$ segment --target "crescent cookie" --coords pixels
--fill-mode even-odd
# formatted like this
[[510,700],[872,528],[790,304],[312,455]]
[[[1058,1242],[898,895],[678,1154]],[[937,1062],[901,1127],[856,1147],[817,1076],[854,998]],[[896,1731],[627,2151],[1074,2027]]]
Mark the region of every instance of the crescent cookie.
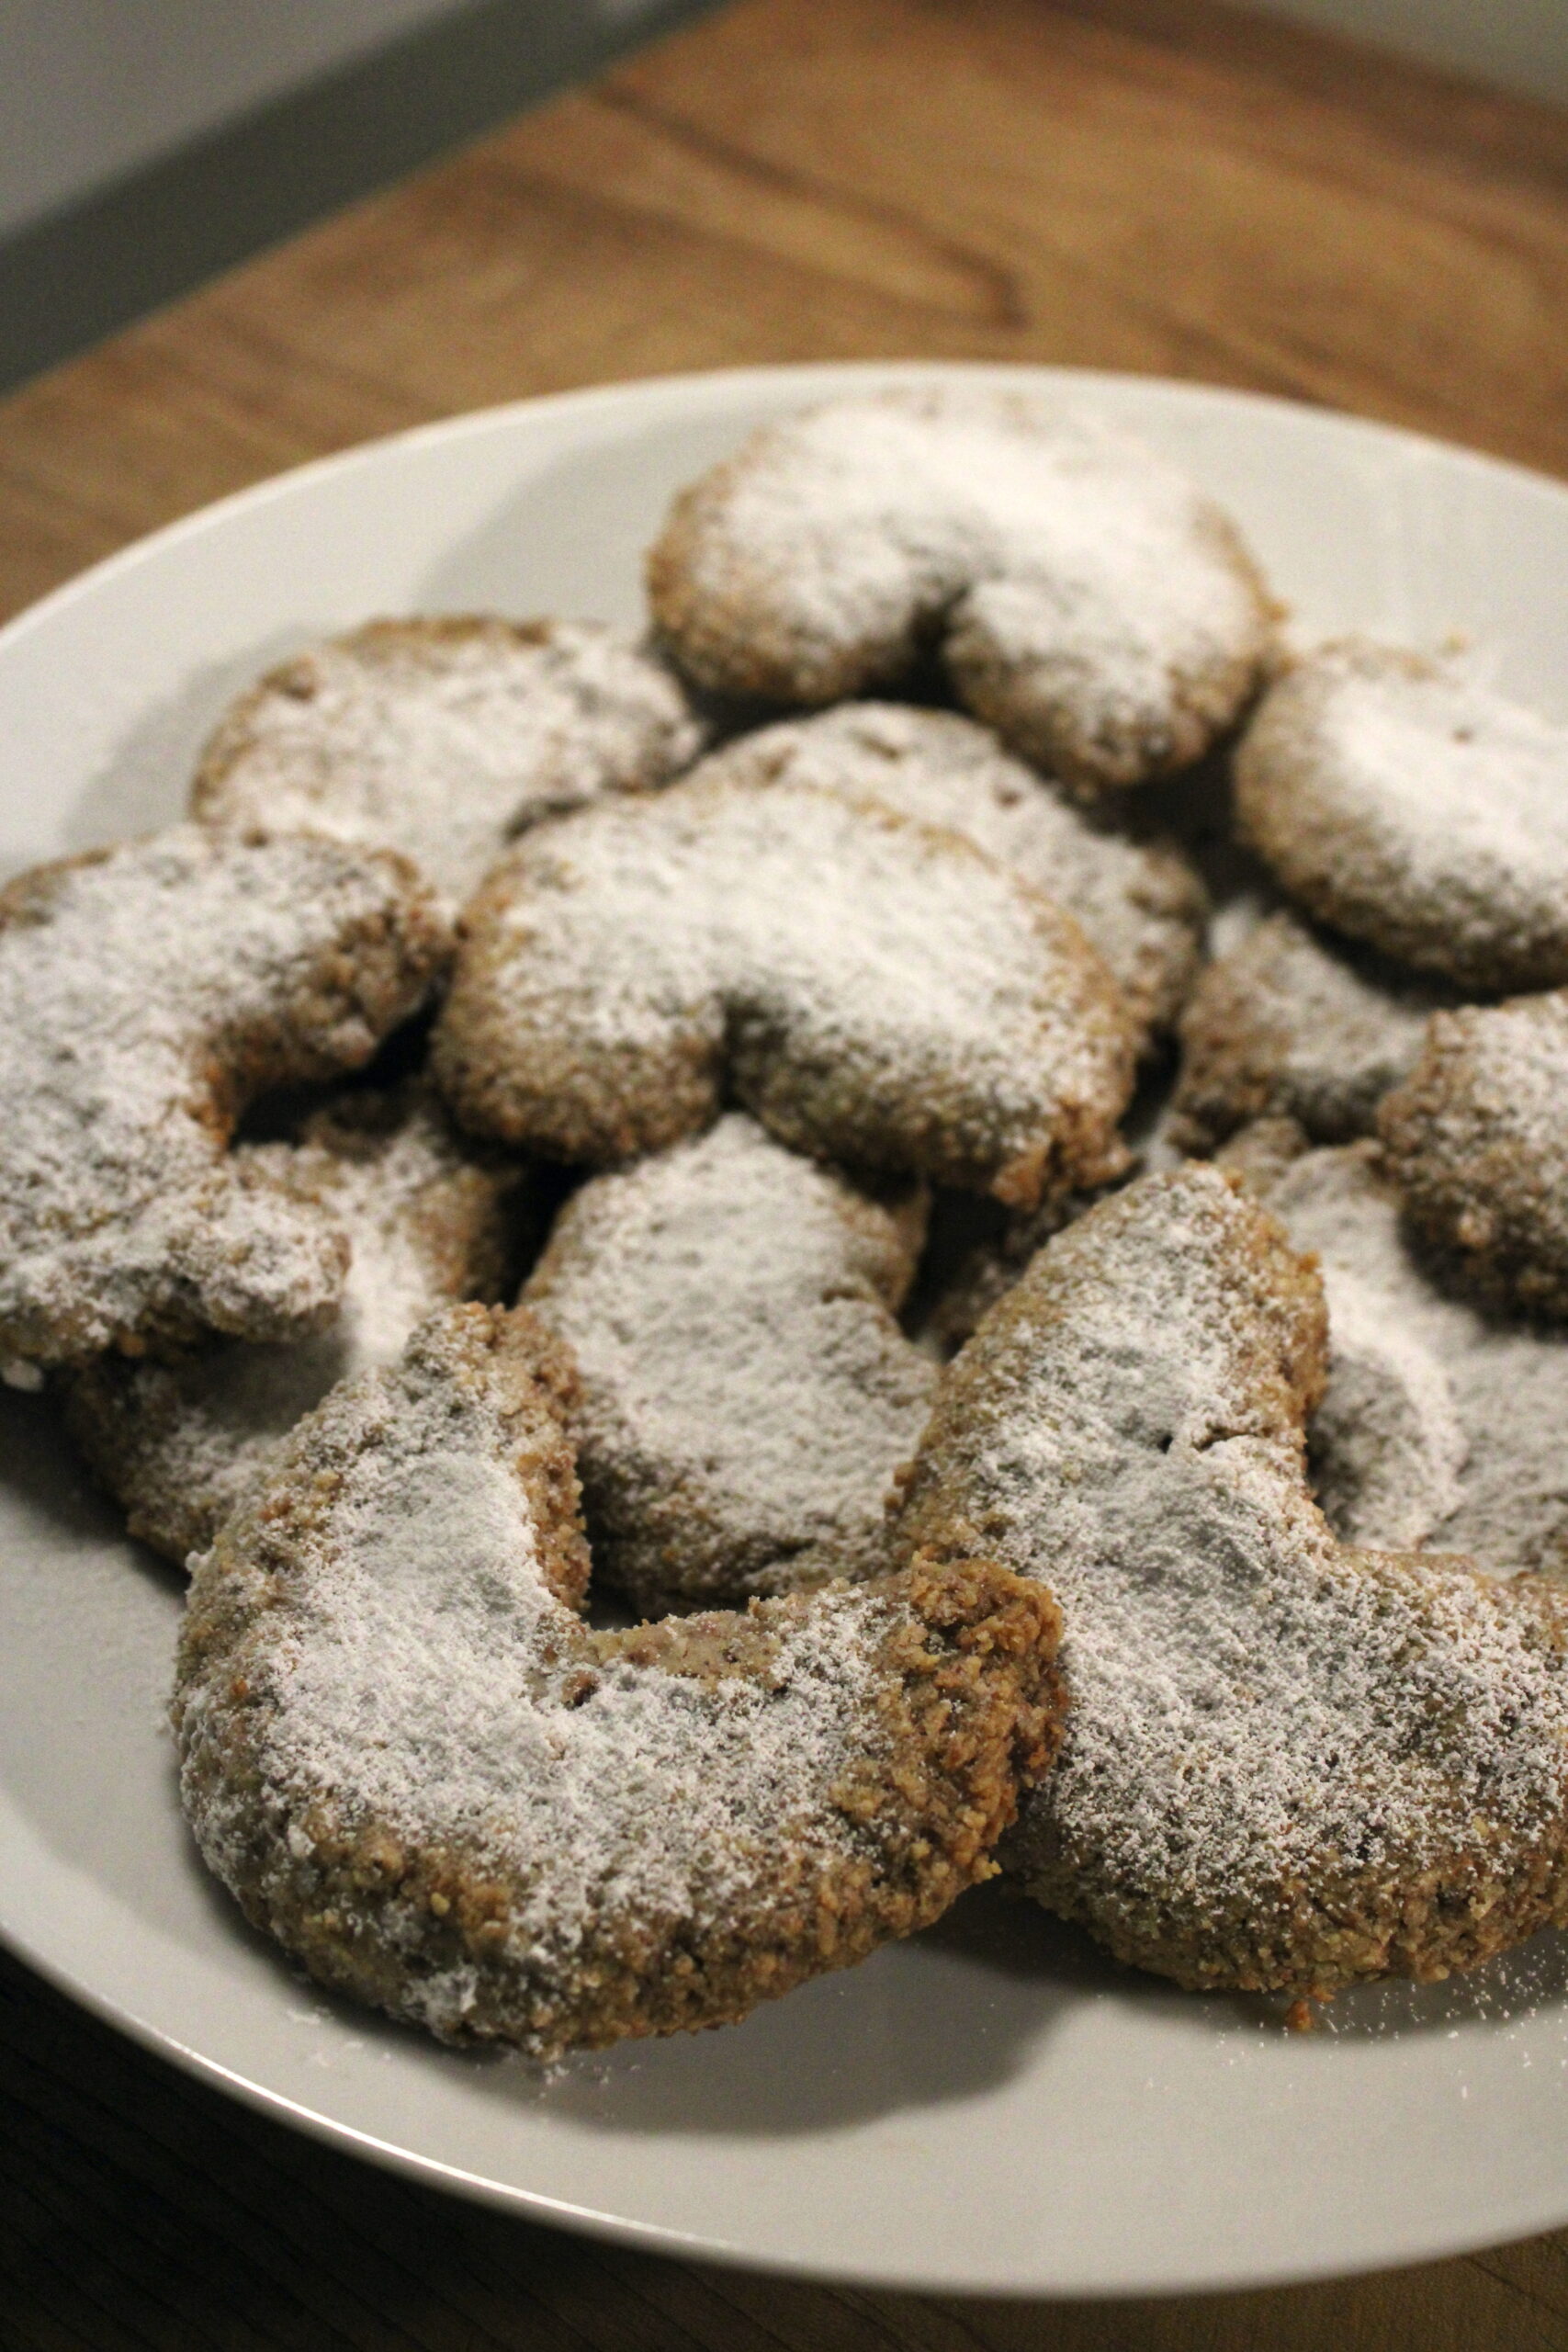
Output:
[[1381,1098],[1407,1073],[1417,1057],[1437,997],[1432,988],[1370,967],[1367,960],[1321,938],[1290,912],[1271,913],[1201,973],[1179,1017],[1182,1058],[1168,1130],[1170,1142],[1185,1152],[1210,1153],[1243,1126],[1260,1119],[1292,1118],[1315,1142],[1340,1142],[1371,1130]]
[[1134,1019],[1145,1036],[1170,1027],[1199,968],[1207,913],[1206,893],[1195,869],[1172,843],[1144,844],[1114,832],[1077,808],[1035,772],[1003,750],[991,731],[960,716],[889,704],[861,703],[763,729],[711,755],[702,773],[739,780],[780,778],[881,800],[920,822],[958,831],[1071,913],[1122,987]]
[[1309,1430],[1309,1466],[1319,1504],[1342,1540],[1377,1548],[1424,1547],[1467,1555],[1489,1574],[1507,1577],[1528,1571],[1568,1578],[1568,1337],[1551,1329],[1499,1320],[1445,1293],[1431,1279],[1402,1231],[1398,1199],[1374,1144],[1312,1151],[1278,1174],[1263,1195],[1297,1246],[1318,1255],[1329,1315],[1330,1377]]
[[1194,761],[1237,716],[1258,685],[1272,642],[1273,613],[1260,575],[1230,520],[1181,474],[1124,435],[1025,395],[936,387],[848,396],[765,425],[678,497],[648,563],[654,621],[684,669],[705,688],[784,704],[819,705],[909,684],[934,646],[963,701],[1027,757],[1085,792],[1134,784]]
[[976,1561],[919,1562],[899,1577],[620,1631],[592,1632],[580,1615],[589,1568],[564,1419],[576,1404],[566,1356],[529,1314],[464,1306],[422,1325],[398,1366],[342,1385],[285,1442],[265,1479],[195,1564],[174,1698],[184,1804],[204,1858],[247,1913],[321,1980],[453,2041],[509,2040],[543,2059],[633,2036],[716,2025],[927,1923],[990,1867],[987,1849],[1057,1738],[1056,1612],[1043,1590]]
[[582,1386],[574,1422],[586,1521],[598,1569],[645,1611],[801,1589],[837,1576],[864,1577],[886,1566],[886,1500],[925,1428],[938,1369],[900,1330],[895,1314],[913,1277],[925,1219],[918,1193],[885,1204],[777,1144],[744,1114],[734,1114],[699,1138],[587,1183],[566,1206],[524,1297],[571,1349]]
[[1248,728],[1235,761],[1238,826],[1288,892],[1314,916],[1393,957],[1479,991],[1546,988],[1568,980],[1568,730],[1465,678],[1454,666],[1355,639],[1325,647],[1297,663],[1266,695]]
[[211,1544],[220,1524],[263,1472],[283,1437],[339,1380],[397,1358],[414,1326],[435,1307],[454,1301],[501,1298],[514,1262],[517,1194],[526,1182],[523,1170],[481,1160],[457,1140],[425,1091],[415,1083],[395,1093],[351,1092],[308,1121],[298,1148],[279,1143],[240,1148],[288,1196],[315,1208],[350,1241],[352,1253],[337,1318],[325,1331],[290,1344],[263,1347],[224,1340],[169,1364],[106,1355],[72,1376],[66,1394],[67,1425],[99,1477],[127,1510],[130,1532],[180,1564]]
[[1568,1317],[1568,989],[1483,1008],[1469,1007],[1433,1016],[1421,1057],[1404,1084],[1384,1100],[1379,1127],[1412,1225],[1431,1244],[1450,1254],[1482,1293],[1533,1314]]
[[1072,921],[964,840],[915,824],[881,805],[786,782],[742,784],[718,777],[688,779],[654,797],[616,798],[534,830],[495,870],[465,912],[457,973],[434,1038],[434,1072],[460,1118],[476,1132],[557,1158],[604,1164],[662,1148],[708,1125],[728,1094],[794,1148],[881,1171],[917,1173],[1030,1205],[1043,1192],[1116,1170],[1124,1155],[1114,1127],[1131,1089],[1135,1035],[1121,993]]
[[709,731],[668,665],[603,624],[540,620],[521,624],[486,616],[378,620],[304,651],[267,673],[230,708],[206,746],[192,788],[191,814],[204,820],[306,829],[403,851],[447,897],[461,902],[514,835],[543,815],[580,805],[604,791],[660,786],[696,758]]
[[984,1540],[992,1556],[1050,1583],[1065,1613],[1068,1726],[1056,1770],[1027,1801],[1003,1857],[1047,1907],[1085,1924],[1122,1959],[1197,1988],[1224,1986],[1322,1996],[1356,1980],[1395,1973],[1425,1979],[1472,1965],[1568,1912],[1568,1620],[1551,1589],[1532,1578],[1500,1585],[1455,1562],[1342,1547],[1312,1501],[1303,1471],[1303,1427],[1324,1387],[1325,1325],[1319,1280],[1272,1218],[1209,1165],[1138,1182],[1051,1242],[950,1369],[911,1485],[901,1533],[908,1548]]
[[245,1103],[268,1087],[332,1077],[367,1062],[380,1039],[421,1003],[450,943],[412,869],[402,859],[300,834],[269,837],[186,826],[32,870],[0,892],[0,1357],[45,1363],[79,1363],[106,1349],[187,1340],[203,1328],[273,1340],[320,1327],[343,1289],[348,1246],[324,1216],[273,1181],[267,1162],[230,1158],[225,1148]]

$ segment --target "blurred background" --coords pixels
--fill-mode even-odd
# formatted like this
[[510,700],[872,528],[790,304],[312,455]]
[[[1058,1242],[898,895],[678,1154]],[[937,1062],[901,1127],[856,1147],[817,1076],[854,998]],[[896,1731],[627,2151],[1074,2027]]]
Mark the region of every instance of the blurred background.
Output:
[[[604,63],[617,52],[715,5],[705,0],[0,0],[0,386],[15,383],[224,267]],[[1568,0],[1249,0],[1254,6],[1547,100],[1568,102]],[[1164,15],[1180,14],[1180,0],[1158,0]]]
[[1328,30],[1350,34],[1424,60],[1551,100],[1568,101],[1568,8],[1563,0],[1251,0],[1270,13]]
[[633,42],[701,12],[696,0],[0,0],[0,390],[23,379],[206,277],[600,66]]

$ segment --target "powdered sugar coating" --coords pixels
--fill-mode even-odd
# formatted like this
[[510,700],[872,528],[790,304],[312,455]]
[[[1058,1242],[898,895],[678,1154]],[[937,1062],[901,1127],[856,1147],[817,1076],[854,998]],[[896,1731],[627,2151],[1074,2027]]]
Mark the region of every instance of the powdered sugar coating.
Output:
[[1568,1577],[1568,1339],[1552,1329],[1494,1317],[1441,1289],[1414,1253],[1401,1227],[1399,1202],[1374,1145],[1312,1152],[1283,1171],[1265,1195],[1298,1246],[1318,1253],[1329,1310],[1330,1371],[1327,1390],[1311,1428],[1311,1468],[1321,1503],[1336,1532],[1348,1541],[1382,1548],[1411,1545],[1466,1555],[1489,1574],[1506,1578],[1526,1572]]
[[893,704],[859,703],[757,730],[710,756],[702,773],[740,779],[780,778],[878,799],[923,823],[958,831],[1074,915],[1123,990],[1136,1023],[1145,1034],[1170,1026],[1198,969],[1206,910],[1205,892],[1195,870],[1173,843],[1138,843],[1075,806],[1033,770],[1006,752],[990,730],[960,716]]
[[1467,1008],[1433,1017],[1421,1057],[1404,1085],[1385,1100],[1379,1126],[1411,1221],[1431,1243],[1449,1253],[1480,1293],[1553,1317],[1568,1317],[1568,989],[1485,1008]]
[[1286,888],[1314,915],[1392,956],[1476,989],[1546,988],[1568,979],[1568,731],[1467,677],[1456,665],[1356,639],[1325,646],[1293,667],[1269,690],[1248,729],[1236,761],[1237,817],[1241,829]]
[[574,1424],[587,1522],[598,1571],[627,1590],[646,1614],[680,1602],[737,1600],[886,1567],[886,1502],[924,1430],[937,1369],[900,1331],[894,1313],[911,1280],[924,1216],[918,1198],[886,1206],[778,1145],[744,1114],[729,1114],[702,1137],[586,1184],[567,1205],[524,1296],[570,1347],[583,1388]]
[[96,1472],[128,1511],[130,1532],[179,1563],[211,1544],[219,1527],[264,1473],[281,1439],[342,1380],[396,1359],[416,1324],[436,1306],[457,1300],[499,1298],[512,1267],[523,1170],[482,1159],[461,1144],[425,1090],[415,1083],[394,1095],[355,1092],[310,1120],[298,1148],[279,1143],[240,1148],[288,1196],[319,1208],[352,1250],[339,1312],[329,1329],[295,1343],[265,1347],[222,1340],[171,1364],[104,1357],[74,1376],[67,1392],[67,1423]]
[[1460,1509],[1460,1475],[1470,1451],[1449,1378],[1440,1361],[1408,1326],[1388,1319],[1386,1296],[1333,1263],[1323,1268],[1330,1320],[1329,1382],[1309,1433],[1309,1460],[1315,1498],[1336,1532],[1348,1544],[1394,1549],[1418,1548]]
[[451,2039],[504,2037],[544,2057],[637,2033],[717,2023],[935,1916],[966,1883],[987,1873],[986,1850],[1055,1736],[1055,1611],[1042,1595],[994,1571],[962,1566],[618,1633],[591,1633],[577,1614],[588,1574],[561,1416],[573,1389],[567,1361],[529,1316],[465,1308],[423,1325],[399,1366],[340,1386],[286,1443],[271,1478],[195,1566],[175,1700],[184,1802],[206,1859],[248,1910],[320,1976]]
[[343,1287],[347,1245],[321,1212],[269,1181],[265,1163],[230,1160],[224,1148],[245,1102],[267,1085],[330,1077],[365,1063],[382,1036],[418,1005],[448,947],[427,895],[404,860],[300,835],[243,835],[187,825],[22,875],[0,897],[0,1353],[49,1363],[80,1362],[112,1345],[135,1349],[149,1335],[185,1340],[204,1326],[263,1340],[296,1337],[330,1317]]
[[192,792],[192,814],[205,820],[308,829],[400,850],[456,902],[467,898],[508,842],[540,816],[580,805],[604,791],[657,786],[692,763],[709,731],[671,670],[629,639],[602,624],[545,620],[519,624],[489,616],[380,620],[306,650],[268,673],[227,712],[204,751]]
[[493,873],[465,914],[457,969],[434,1039],[435,1073],[458,1115],[477,1132],[558,1157],[604,1163],[665,1146],[708,1125],[728,1091],[794,1148],[881,1170],[921,1173],[1028,1204],[1056,1185],[1091,1180],[1122,1163],[1114,1125],[1131,1090],[1133,1023],[1113,982],[1072,921],[963,839],[917,825],[878,804],[787,782],[744,784],[719,776],[689,778],[651,797],[615,799],[533,830]]
[[1319,1283],[1272,1220],[1213,1167],[1193,1166],[1134,1184],[1052,1241],[951,1368],[910,1488],[906,1541],[984,1539],[999,1559],[1054,1586],[1067,1624],[1068,1730],[1057,1770],[1028,1801],[1006,1854],[1043,1902],[1087,1924],[1122,1957],[1192,1984],[1320,1992],[1385,1972],[1430,1976],[1472,1964],[1568,1910],[1568,1660],[1559,1604],[1533,1579],[1507,1587],[1410,1555],[1353,1553],[1340,1546],[1311,1500],[1303,1474],[1303,1426],[1323,1386],[1325,1325]]
[[649,560],[649,593],[656,621],[682,664],[704,686],[785,703],[818,705],[906,684],[927,644],[937,643],[962,700],[1040,766],[1089,791],[1134,783],[1195,759],[1237,714],[1258,682],[1271,638],[1271,610],[1256,568],[1230,521],[1183,476],[1129,436],[1025,395],[950,387],[848,396],[759,428],[740,448],[681,494]]
[[1380,1099],[1408,1072],[1421,1048],[1429,1012],[1439,1000],[1432,988],[1390,971],[1378,970],[1312,931],[1287,910],[1268,916],[1203,971],[1180,1017],[1182,1061],[1169,1129],[1171,1142],[1188,1151],[1210,1151],[1242,1126],[1260,1118],[1292,1117],[1316,1142],[1337,1142],[1371,1130]]

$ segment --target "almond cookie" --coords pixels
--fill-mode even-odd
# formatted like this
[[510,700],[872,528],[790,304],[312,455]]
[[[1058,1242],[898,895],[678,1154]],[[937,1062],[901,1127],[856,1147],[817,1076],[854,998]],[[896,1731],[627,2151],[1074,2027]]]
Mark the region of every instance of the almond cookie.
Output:
[[577,806],[607,790],[658,786],[690,764],[703,747],[708,729],[669,667],[616,631],[599,624],[542,620],[521,624],[486,616],[379,620],[301,653],[269,673],[231,707],[205,748],[192,790],[192,814],[204,820],[306,829],[402,851],[452,900],[465,899],[509,841],[540,816]]
[[107,1348],[187,1340],[204,1327],[258,1340],[294,1339],[329,1317],[343,1290],[348,1244],[321,1212],[273,1182],[266,1163],[231,1159],[225,1148],[245,1103],[269,1086],[326,1079],[366,1063],[380,1039],[419,1005],[450,945],[425,891],[404,859],[306,836],[240,834],[188,825],[25,873],[0,894],[0,1357],[46,1363],[79,1363]]
[[470,1306],[446,1310],[420,1327],[399,1365],[341,1385],[285,1442],[265,1479],[195,1565],[174,1699],[183,1799],[204,1858],[246,1911],[321,1980],[453,2041],[508,2040],[537,2056],[719,2023],[927,1923],[990,1867],[987,1849],[1057,1738],[1056,1612],[1044,1590],[975,1560],[918,1561],[902,1576],[621,1631],[591,1631],[579,1613],[590,1569],[565,1419],[576,1403],[567,1357],[530,1315]]
[[848,396],[767,425],[678,497],[648,565],[654,619],[682,666],[705,688],[784,704],[818,705],[908,684],[935,648],[961,699],[1027,757],[1086,793],[1135,784],[1196,760],[1236,718],[1258,684],[1272,643],[1273,612],[1256,566],[1229,519],[1178,471],[1126,435],[1026,395],[937,387]]
[[1380,1099],[1408,1072],[1422,1046],[1428,1015],[1440,1000],[1435,990],[1323,939],[1287,911],[1270,914],[1202,972],[1179,1020],[1182,1058],[1168,1133],[1173,1146],[1187,1152],[1210,1153],[1239,1129],[1257,1120],[1292,1118],[1314,1142],[1340,1142],[1372,1130]]
[[1386,1973],[1428,1978],[1473,1965],[1543,1925],[1568,1917],[1568,1620],[1555,1593],[1534,1577],[1497,1584],[1458,1562],[1343,1547],[1310,1499],[1303,1430],[1325,1386],[1326,1334],[1321,1283],[1270,1216],[1212,1166],[1140,1181],[1050,1243],[947,1373],[903,1517],[905,1544],[961,1545],[983,1536],[992,1556],[1050,1583],[1065,1613],[1068,1725],[1057,1770],[1026,1802],[1003,1856],[1046,1906],[1087,1925],[1122,1959],[1188,1984],[1315,1995]]
[[1560,990],[1487,1008],[1465,1008],[1433,1017],[1421,1057],[1405,1083],[1385,1100],[1380,1114],[1380,1129],[1412,1224],[1428,1242],[1449,1254],[1480,1293],[1542,1316],[1568,1317],[1568,991]]
[[1421,1547],[1466,1555],[1490,1575],[1509,1577],[1525,1571],[1568,1577],[1568,1337],[1554,1329],[1491,1317],[1438,1288],[1402,1232],[1398,1198],[1375,1144],[1313,1151],[1276,1175],[1263,1195],[1297,1246],[1318,1255],[1329,1315],[1330,1360],[1327,1389],[1309,1429],[1309,1465],[1317,1498],[1336,1533],[1348,1542],[1380,1548]]
[[1073,921],[962,838],[918,825],[883,806],[803,785],[728,780],[690,778],[654,797],[620,797],[533,830],[491,876],[465,913],[457,968],[434,1041],[435,1075],[461,1119],[476,1132],[556,1158],[604,1164],[662,1148],[710,1124],[728,1092],[794,1148],[880,1171],[920,1174],[1031,1206],[1043,1193],[1113,1171],[1124,1158],[1114,1126],[1131,1089],[1135,1032],[1121,993]]
[[711,756],[702,773],[741,780],[778,778],[879,799],[919,821],[960,832],[1072,914],[1122,987],[1134,1019],[1146,1036],[1169,1028],[1199,969],[1207,910],[1206,894],[1195,869],[1172,843],[1134,842],[1076,808],[1032,769],[1005,752],[989,730],[959,716],[892,704],[861,703],[758,730]]
[[424,1089],[414,1083],[396,1093],[350,1092],[307,1121],[300,1145],[243,1146],[236,1156],[256,1161],[286,1194],[318,1209],[353,1250],[339,1313],[327,1330],[290,1345],[265,1347],[223,1340],[170,1364],[107,1355],[73,1376],[66,1392],[67,1426],[100,1478],[127,1510],[130,1532],[179,1564],[209,1544],[242,1496],[261,1476],[283,1436],[342,1379],[396,1359],[417,1322],[440,1305],[472,1298],[497,1300],[513,1279],[525,1171],[479,1158],[458,1140]]
[[1236,808],[1240,828],[1288,892],[1314,916],[1393,957],[1479,991],[1546,988],[1568,979],[1568,731],[1468,679],[1453,665],[1358,639],[1329,645],[1297,663],[1269,691],[1248,728],[1236,760]]
[[836,1576],[863,1577],[886,1566],[886,1501],[925,1427],[938,1369],[901,1332],[895,1316],[914,1274],[924,1223],[924,1202],[914,1193],[884,1204],[777,1144],[744,1114],[730,1114],[702,1137],[588,1183],[568,1203],[524,1297],[571,1349],[582,1386],[574,1425],[586,1520],[598,1572],[627,1591],[643,1611],[806,1588]]

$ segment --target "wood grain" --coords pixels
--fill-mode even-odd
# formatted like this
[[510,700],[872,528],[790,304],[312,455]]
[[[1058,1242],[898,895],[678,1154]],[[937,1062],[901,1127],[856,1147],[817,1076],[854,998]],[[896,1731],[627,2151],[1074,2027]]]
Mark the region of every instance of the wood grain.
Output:
[[[1250,385],[1416,424],[1568,475],[1568,119],[1195,0],[748,0],[194,296],[0,404],[0,608],[14,609],[144,529],[286,465],[426,418],[534,391],[672,369],[794,358],[928,354],[1092,363]],[[183,2078],[0,1962],[0,2344],[38,2352],[264,2347],[478,2352],[478,2347],[954,2352],[1510,2352],[1568,2346],[1568,2236],[1404,2274],[1285,2293],[1052,2310],[836,2292],[653,2259],[542,2231],[422,2191],[295,2136]]]
[[0,607],[10,610],[150,526],[291,462],[425,418],[533,391],[694,367],[821,356],[938,354],[1088,362],[1244,383],[1420,425],[1568,472],[1568,119],[1194,0],[750,0],[236,273],[0,404]]

